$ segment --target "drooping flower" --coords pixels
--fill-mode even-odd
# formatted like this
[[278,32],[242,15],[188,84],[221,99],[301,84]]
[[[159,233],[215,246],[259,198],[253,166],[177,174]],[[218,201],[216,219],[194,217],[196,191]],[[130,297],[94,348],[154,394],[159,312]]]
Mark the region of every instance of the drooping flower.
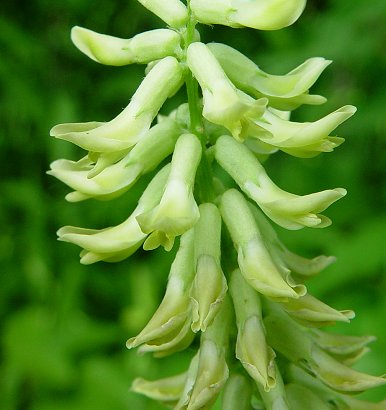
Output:
[[256,100],[245,93],[237,89],[230,81],[214,56],[206,45],[199,42],[195,42],[190,45],[187,51],[187,64],[200,85],[203,93],[203,116],[208,120],[229,130],[236,139],[243,140],[248,133],[249,128],[253,120],[261,116],[265,109],[267,103],[267,99],[263,98]]
[[91,59],[102,64],[119,66],[136,63],[147,63],[169,56],[177,56],[181,53],[181,49],[180,45],[181,39],[178,33],[169,29],[158,29],[145,32],[137,35],[130,39],[124,39],[98,33],[82,27],[76,26],[71,29],[71,38],[76,47]]
[[386,376],[377,377],[359,372],[345,365],[321,349],[313,340],[310,334],[287,315],[276,310],[264,319],[264,323],[266,327],[268,341],[272,347],[293,362],[296,363],[315,376],[327,386],[335,390],[342,392],[360,392],[375,387],[386,384]]
[[218,163],[229,173],[239,186],[250,198],[254,200],[268,217],[282,227],[289,229],[299,229],[306,226],[311,227],[325,227],[331,225],[331,220],[323,215],[318,214],[334,202],[341,198],[346,194],[346,190],[342,188],[337,188],[307,195],[301,196],[290,193],[283,190],[276,186],[266,173],[264,168],[246,146],[236,141],[229,136],[222,136],[217,140],[215,148],[215,156]]
[[221,205],[220,210],[224,221],[229,231],[238,254],[238,263],[241,271],[246,281],[255,289],[259,292],[267,296],[275,299],[298,298],[306,293],[306,289],[304,285],[295,283],[290,274],[289,270],[275,264],[265,244],[265,241],[256,223],[247,201],[239,191],[232,189],[224,193],[221,199]]
[[197,137],[192,134],[183,134],[178,140],[172,157],[170,173],[162,197],[157,205],[152,209],[137,216],[137,220],[141,228],[144,233],[150,234],[144,245],[144,249],[153,249],[161,245],[167,250],[171,249],[173,245],[175,237],[185,232],[193,226],[198,221],[199,215],[199,211],[193,195],[193,190],[195,178],[195,174],[201,157],[201,145]]
[[170,26],[174,28],[179,28],[184,25],[185,25],[188,19],[188,12],[186,6],[179,0],[138,0],[141,4],[164,21]]
[[136,219],[137,215],[150,209],[158,202],[162,195],[164,187],[170,171],[170,166],[168,165],[159,171],[147,187],[139,200],[136,208],[127,220],[116,226],[98,230],[81,228],[70,226],[63,227],[57,232],[59,240],[73,243],[84,248],[81,254],[81,263],[86,264],[94,263],[98,261],[115,262],[125,259],[136,251],[142,244],[147,236],[141,229]]
[[276,355],[272,348],[267,344],[265,331],[262,319],[262,313],[261,302],[257,293],[245,280],[239,270],[235,270],[232,274],[230,284],[230,291],[236,315],[236,322],[238,330],[236,345],[236,357],[241,363],[250,376],[267,391],[273,388],[276,384],[275,363],[274,359]]
[[328,135],[338,126],[353,115],[356,111],[355,106],[345,106],[316,121],[301,123],[288,121],[283,119],[273,111],[269,109],[266,110],[261,119],[256,119],[255,124],[261,129],[255,128],[251,136],[260,140],[269,145],[276,147],[289,154],[300,157],[312,157],[317,155],[322,152],[329,152],[344,142],[343,138]]
[[195,333],[200,330],[205,331],[212,321],[220,308],[228,289],[226,280],[221,268],[220,260],[221,234],[221,216],[216,206],[210,203],[204,203],[199,206],[200,218],[194,228],[195,242],[195,277],[190,295],[192,302],[192,329]]
[[322,302],[310,294],[307,294],[296,300],[289,300],[285,303],[282,304],[285,311],[293,318],[300,323],[306,326],[316,327],[334,325],[337,321],[349,323],[355,316],[355,313],[350,310],[339,311]]
[[131,349],[140,345],[140,352],[153,352],[157,356],[163,356],[186,348],[193,340],[194,334],[191,330],[191,305],[189,295],[190,290],[194,276],[194,266],[193,262],[194,248],[193,244],[194,236],[192,229],[182,236],[180,246],[170,271],[166,291],[163,299],[160,305],[146,326],[137,336],[132,338],[127,341],[127,347]]
[[309,89],[316,81],[323,71],[332,61],[319,57],[311,58],[307,60],[302,64],[284,75],[272,75],[263,71],[251,60],[235,49],[227,45],[219,43],[209,43],[207,46],[217,59],[226,74],[235,86],[256,98],[266,97],[269,101],[269,105],[274,108],[285,111],[294,109],[298,107],[302,104],[323,104],[327,99],[318,95],[313,95],[309,94]]
[[75,190],[65,197],[71,202],[81,201],[90,198],[95,198],[105,200],[114,198],[120,195],[126,191],[143,175],[151,171],[155,168],[168,156],[173,152],[174,146],[182,130],[173,120],[168,119],[152,127],[139,142],[135,145],[133,149],[117,162],[107,166],[95,174],[94,168],[95,162],[88,156],[87,156],[76,162],[64,159],[55,161],[51,164],[51,170],[47,173],[59,179]]
[[104,123],[96,122],[59,124],[51,129],[50,135],[54,137],[72,142],[80,147],[93,152],[111,152],[123,150],[134,146],[148,131],[153,120],[166,99],[174,94],[181,87],[183,79],[182,73],[182,69],[178,61],[173,57],[166,57],[153,67],[136,91],[127,107],[116,117],[111,121]]
[[208,408],[213,404],[227,380],[229,375],[229,370],[225,358],[228,343],[230,319],[230,310],[229,301],[226,300],[222,305],[219,312],[216,316],[211,324],[201,335],[200,348],[196,357],[194,358],[188,371],[188,375],[183,393],[180,400],[174,408],[176,410],[198,410]]
[[170,406],[175,406],[179,399],[182,393],[186,380],[187,376],[187,372],[186,372],[173,376],[151,381],[146,380],[142,378],[136,378],[133,382],[131,388],[132,391],[142,394],[154,400],[159,401],[165,405]]
[[262,30],[277,30],[288,26],[294,23],[302,13],[307,0],[252,0],[248,1],[242,0],[218,0],[214,1],[196,0],[191,0],[191,7],[194,14],[199,22],[207,24],[219,24],[234,27],[249,27]]

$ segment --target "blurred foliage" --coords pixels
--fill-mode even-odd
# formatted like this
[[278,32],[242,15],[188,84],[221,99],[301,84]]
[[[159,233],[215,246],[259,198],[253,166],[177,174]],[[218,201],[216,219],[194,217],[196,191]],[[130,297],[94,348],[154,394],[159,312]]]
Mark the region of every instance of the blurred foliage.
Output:
[[[191,352],[159,360],[129,352],[124,347],[125,340],[140,330],[162,297],[172,255],[157,250],[148,256],[143,252],[122,263],[112,265],[101,263],[87,267],[78,264],[77,247],[55,242],[55,230],[65,224],[99,228],[121,222],[132,208],[141,190],[141,183],[122,198],[109,203],[93,201],[70,205],[62,199],[67,190],[60,182],[44,174],[50,162],[58,158],[79,158],[79,150],[67,143],[50,139],[47,132],[55,123],[71,121],[108,120],[123,108],[143,77],[143,67],[116,68],[101,66],[84,57],[71,44],[68,33],[73,25],[80,25],[97,31],[128,38],[142,31],[164,25],[135,1],[33,0],[25,3],[3,0],[0,6],[0,90],[1,94],[0,127],[1,178],[0,183],[0,259],[1,263],[0,310],[1,353],[0,408],[6,410],[85,410],[156,409],[160,406],[129,392],[130,381],[137,376],[156,378],[183,370]],[[349,102],[359,108],[355,117],[339,129],[339,135],[347,137],[347,142],[333,154],[325,154],[313,160],[300,160],[279,154],[267,163],[268,171],[280,186],[300,194],[336,186],[348,187],[349,195],[328,213],[336,223],[326,230],[279,231],[289,247],[307,256],[323,253],[337,255],[338,262],[309,284],[311,291],[334,307],[355,309],[358,316],[349,326],[338,326],[338,331],[354,334],[375,334],[378,338],[371,353],[362,359],[357,368],[373,374],[380,374],[386,370],[386,276],[385,205],[386,125],[385,121],[386,85],[381,69],[386,67],[384,27],[386,4],[385,0],[340,0],[309,0],[304,16],[293,26],[278,32],[260,32],[219,27],[203,27],[203,41],[223,41],[246,53],[268,72],[283,74],[313,55],[335,60],[313,90],[330,98],[323,107],[300,108],[296,120],[312,120]],[[367,399],[382,399],[385,395],[385,388],[365,394]]]

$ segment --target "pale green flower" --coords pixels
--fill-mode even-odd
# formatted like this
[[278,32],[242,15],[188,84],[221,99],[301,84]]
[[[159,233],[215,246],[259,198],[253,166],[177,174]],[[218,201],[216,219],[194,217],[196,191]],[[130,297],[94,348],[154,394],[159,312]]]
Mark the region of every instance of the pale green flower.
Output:
[[192,329],[195,333],[200,330],[204,332],[213,320],[219,309],[228,289],[226,280],[221,268],[220,262],[221,230],[221,216],[216,206],[210,203],[200,204],[199,210],[200,214],[200,219],[194,228],[195,240],[195,267],[196,273],[190,295],[192,300]]
[[86,264],[90,264],[99,261],[116,262],[125,259],[136,251],[142,244],[147,236],[141,229],[136,219],[136,216],[153,207],[160,199],[171,168],[168,164],[155,176],[143,193],[136,208],[127,220],[116,226],[98,230],[94,229],[87,229],[69,226],[62,227],[57,233],[60,240],[73,243],[85,249],[81,253],[81,263]]
[[235,86],[256,98],[267,97],[269,100],[269,105],[280,110],[292,110],[298,107],[302,104],[323,104],[327,99],[318,95],[313,95],[309,94],[309,89],[316,81],[324,70],[332,61],[319,57],[311,58],[307,60],[302,64],[284,75],[272,75],[265,72],[258,67],[254,62],[232,47],[219,43],[210,43],[207,45],[218,61],[226,74]]
[[181,87],[183,79],[182,69],[177,60],[173,57],[165,57],[150,71],[136,91],[127,107],[116,117],[111,121],[104,123],[95,122],[59,124],[52,128],[50,132],[51,136],[69,141],[87,150],[94,152],[110,152],[123,150],[131,147],[137,143],[148,131],[153,120],[166,99],[174,94]]
[[98,33],[82,27],[76,26],[71,29],[71,38],[76,47],[91,59],[102,64],[119,66],[136,63],[146,63],[163,58],[167,56],[178,56],[181,52],[180,44],[181,40],[180,36],[177,32],[167,29],[158,29],[145,32],[137,35],[130,39],[124,39]]
[[164,21],[170,26],[175,28],[179,28],[184,25],[185,25],[188,19],[188,14],[186,6],[179,0],[138,0],[141,4]]
[[190,288],[194,277],[194,265],[193,261],[194,249],[193,243],[194,235],[192,229],[182,236],[180,246],[170,271],[166,291],[163,299],[160,305],[146,326],[137,336],[132,338],[127,341],[127,346],[129,349],[142,345],[139,352],[153,352],[158,356],[163,356],[186,348],[193,340],[194,334],[191,330],[191,305],[189,295]]
[[220,210],[224,221],[228,229],[238,254],[238,263],[243,276],[250,285],[259,292],[267,296],[275,299],[298,298],[306,293],[306,289],[304,285],[295,283],[292,278],[289,270],[275,264],[266,246],[265,241],[256,223],[247,201],[239,191],[233,189],[228,191],[222,196]]
[[292,24],[301,16],[307,0],[214,0],[210,1],[202,0],[191,0],[191,7],[194,14],[199,22],[207,24],[220,24],[232,27],[249,27],[262,30],[277,30]]
[[137,378],[132,382],[131,390],[137,393],[143,394],[149,398],[159,401],[168,406],[170,405],[173,407],[178,401],[182,393],[186,380],[187,376],[187,372],[186,372],[173,376],[151,381],[146,380],[142,378]]
[[173,245],[175,237],[182,234],[195,225],[199,217],[199,211],[193,195],[193,190],[195,178],[195,174],[201,157],[201,145],[197,137],[192,134],[183,134],[177,141],[173,155],[171,165],[171,170],[162,197],[157,205],[152,209],[137,216],[137,220],[143,232],[150,234],[144,245],[144,249],[153,249],[161,245],[167,250],[171,249]]
[[333,325],[338,321],[348,323],[355,317],[355,313],[351,310],[339,311],[331,307],[309,294],[307,294],[296,300],[289,300],[281,305],[286,312],[290,314],[290,316],[303,325],[313,327],[328,326]]
[[277,266],[281,266],[285,269],[289,269],[294,277],[298,279],[302,282],[316,275],[336,261],[336,257],[322,255],[309,259],[296,254],[287,249],[285,245],[281,241],[270,223],[261,211],[253,204],[249,204],[250,209],[260,230],[271,255]]
[[312,157],[317,155],[322,152],[329,152],[344,142],[344,138],[334,137],[329,135],[334,129],[350,117],[356,112],[356,108],[352,106],[345,106],[312,123],[308,122],[302,123],[286,121],[269,109],[266,110],[261,119],[256,119],[255,124],[262,128],[259,130],[255,128],[252,136],[269,145],[277,147],[285,152],[295,156],[304,157]]
[[315,328],[312,332],[312,336],[316,344],[324,350],[332,355],[336,357],[342,355],[344,356],[361,351],[370,343],[377,339],[373,336],[351,336],[339,334],[325,332]]
[[264,322],[266,327],[268,341],[273,348],[285,356],[289,360],[300,365],[309,372],[314,375],[326,385],[332,389],[343,392],[360,392],[375,387],[386,384],[386,375],[378,377],[359,372],[343,364],[324,351],[314,342],[310,333],[303,328],[283,313],[277,311],[265,317]]
[[200,85],[203,93],[203,115],[207,120],[224,127],[229,130],[236,139],[243,140],[248,133],[249,127],[253,124],[253,120],[261,116],[264,112],[267,101],[265,98],[256,100],[236,88],[227,77],[217,60],[206,45],[201,42],[191,43],[187,51],[187,64]]
[[217,140],[215,148],[215,156],[218,163],[229,173],[239,186],[250,198],[254,200],[268,217],[282,227],[289,229],[300,229],[306,226],[311,227],[325,227],[331,225],[331,220],[323,215],[318,214],[334,202],[346,195],[346,190],[342,188],[338,188],[302,196],[296,195],[285,191],[276,186],[266,173],[264,168],[246,146],[236,141],[229,136],[222,136]]
[[365,401],[343,393],[333,390],[324,384],[317,378],[312,375],[308,372],[293,364],[290,364],[286,370],[286,375],[288,379],[295,383],[305,387],[316,394],[321,399],[325,402],[327,402],[332,405],[337,409],[342,410],[386,410],[386,399],[378,403]]
[[220,310],[211,324],[201,336],[200,347],[198,354],[193,360],[189,369],[184,391],[178,403],[173,410],[192,410],[209,409],[216,399],[227,380],[229,375],[228,367],[225,358],[226,349],[228,342],[230,319],[230,310],[229,301],[225,300],[222,305]]
[[[81,201],[92,197],[105,200],[114,198],[120,195],[126,191],[138,180],[140,176],[151,171],[156,167],[168,156],[172,153],[177,139],[181,132],[181,128],[172,120],[168,119],[160,124],[153,126],[128,154],[116,163],[107,166],[95,174],[93,160],[87,156],[76,162],[64,159],[55,161],[51,164],[51,170],[47,173],[54,176],[75,190],[66,196],[66,199],[71,202]],[[90,177],[90,172],[95,176]]]
[[236,269],[232,274],[230,284],[230,291],[236,315],[236,322],[238,330],[236,345],[236,358],[240,361],[247,372],[258,384],[262,385],[265,391],[268,391],[274,387],[276,383],[275,360],[276,355],[272,348],[267,345],[265,331],[262,319],[262,315],[261,302],[258,294],[244,279],[240,271]]

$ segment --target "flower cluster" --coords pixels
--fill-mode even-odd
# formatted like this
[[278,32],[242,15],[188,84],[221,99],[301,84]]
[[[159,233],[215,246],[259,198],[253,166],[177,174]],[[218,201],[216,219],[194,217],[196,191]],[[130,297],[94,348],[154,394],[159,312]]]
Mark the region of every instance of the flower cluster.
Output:
[[[185,373],[158,380],[135,379],[132,389],[177,410],[210,409],[223,389],[222,409],[341,409],[386,409],[386,403],[364,403],[351,395],[385,383],[386,379],[361,373],[350,368],[367,350],[372,338],[336,335],[320,329],[337,321],[348,322],[355,316],[351,310],[338,311],[309,294],[305,282],[335,261],[333,257],[323,255],[309,260],[288,250],[276,234],[271,222],[289,230],[327,227],[332,221],[321,213],[347,193],[342,187],[304,195],[287,192],[270,179],[261,161],[280,150],[295,157],[308,158],[331,151],[343,142],[343,138],[330,135],[336,127],[355,113],[355,106],[345,106],[314,122],[299,123],[290,121],[291,111],[304,104],[322,104],[326,98],[308,93],[310,88],[331,62],[319,57],[310,59],[285,75],[269,75],[238,51],[223,44],[201,42],[195,27],[197,23],[275,30],[290,25],[299,17],[305,6],[306,0],[190,0],[187,6],[179,0],[138,0],[170,27],[149,31],[124,40],[74,26],[71,39],[79,50],[98,63],[116,66],[138,63],[147,64],[146,75],[125,109],[110,121],[62,124],[52,127],[51,136],[72,142],[88,152],[77,162],[62,159],[52,163],[50,173],[73,189],[65,198],[73,202],[94,198],[108,200],[124,194],[145,174],[152,174],[151,181],[143,192],[134,211],[119,225],[99,230],[65,226],[58,231],[59,239],[81,246],[81,262],[87,265],[99,261],[116,262],[127,258],[140,248],[151,250],[161,246],[168,252],[175,245],[178,249],[171,267],[163,300],[143,330],[127,341],[127,347],[162,357],[185,349],[196,341],[199,347]],[[166,99],[173,96],[183,85],[187,86],[188,101],[166,116],[158,114]],[[227,173],[233,182],[227,186],[213,165],[214,161]]]

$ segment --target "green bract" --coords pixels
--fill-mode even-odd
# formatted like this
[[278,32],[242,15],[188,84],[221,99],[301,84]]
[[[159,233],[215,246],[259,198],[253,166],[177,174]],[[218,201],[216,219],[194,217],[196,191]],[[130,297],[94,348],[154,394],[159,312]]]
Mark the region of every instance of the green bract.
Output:
[[[279,150],[296,157],[309,158],[332,151],[344,142],[343,138],[330,134],[357,110],[349,104],[315,121],[302,123],[290,121],[291,112],[303,104],[320,105],[327,100],[309,90],[331,61],[315,56],[284,75],[270,75],[238,51],[224,44],[201,42],[196,23],[275,30],[294,23],[305,7],[305,0],[190,0],[186,5],[178,0],[138,0],[167,24],[168,28],[148,31],[128,39],[116,38],[79,27],[73,27],[71,38],[79,50],[98,63],[116,66],[138,63],[147,64],[144,79],[122,112],[111,121],[61,124],[52,128],[50,135],[74,143],[86,151],[79,161],[59,160],[52,162],[50,173],[74,190],[65,197],[70,203],[90,199],[111,200],[126,193],[144,174],[150,174],[149,182],[130,215],[119,225],[98,230],[66,226],[58,230],[59,239],[81,246],[81,262],[87,265],[98,261],[116,262],[127,258],[140,248],[151,250],[161,246],[167,251],[178,248],[170,269],[164,297],[144,329],[127,341],[127,346],[161,358],[192,346],[190,364],[184,372],[157,380],[135,379],[132,389],[176,410],[210,409],[223,389],[222,410],[332,410],[386,409],[385,403],[366,403],[350,395],[386,383],[385,378],[366,375],[351,368],[368,349],[372,337],[357,337],[328,333],[319,328],[338,322],[349,322],[355,315],[351,310],[336,310],[309,294],[304,283],[334,262],[335,257],[322,255],[309,259],[292,252],[283,244],[272,225],[290,230],[327,227],[332,221],[321,213],[347,193],[342,187],[304,195],[297,195],[277,186],[268,175],[269,157]],[[160,113],[165,101],[176,93],[185,82],[188,99],[169,113]],[[259,159],[268,160],[266,168]]]

